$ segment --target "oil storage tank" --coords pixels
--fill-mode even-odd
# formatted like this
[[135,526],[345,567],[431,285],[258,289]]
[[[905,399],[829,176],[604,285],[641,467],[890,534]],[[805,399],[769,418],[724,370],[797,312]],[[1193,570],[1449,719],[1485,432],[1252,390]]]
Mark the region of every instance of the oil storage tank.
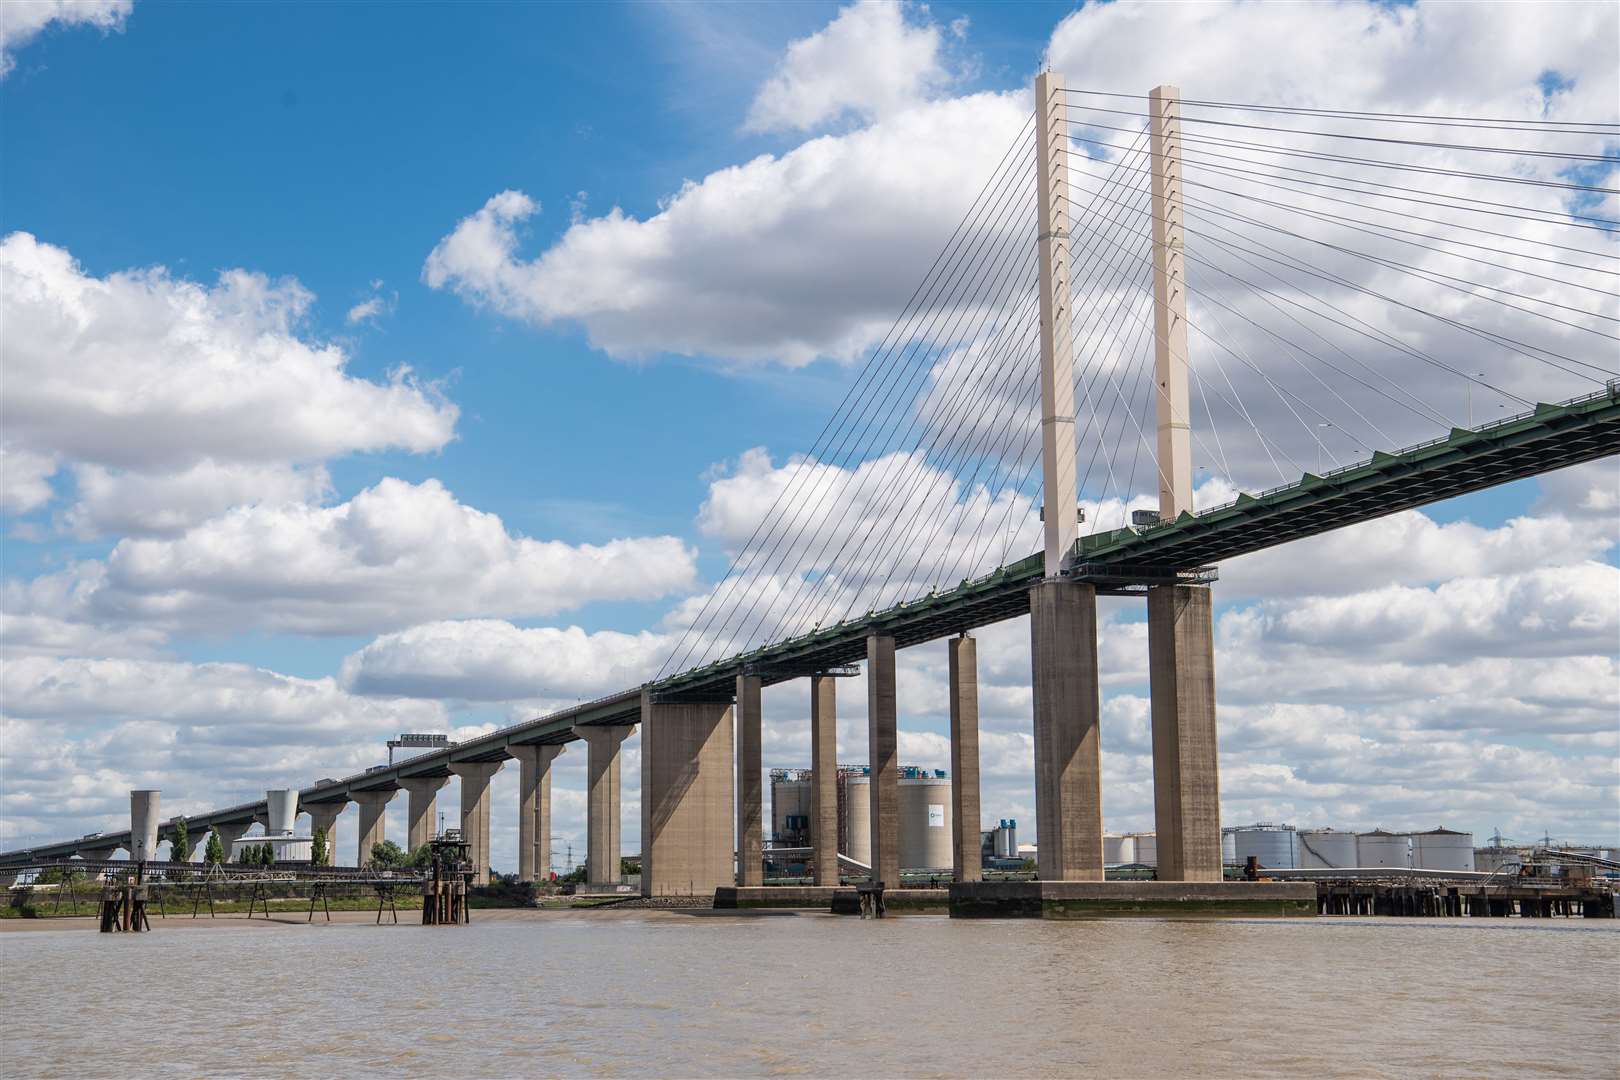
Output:
[[1125,865],[1135,863],[1135,838],[1129,835],[1104,834],[1104,865]]
[[843,780],[844,841],[840,852],[854,861],[870,866],[871,858],[870,813],[870,777],[866,775],[845,775]]
[[898,779],[899,866],[904,869],[939,870],[952,868],[952,817],[949,779],[939,775]]
[[1237,863],[1236,853],[1235,828],[1226,826],[1222,831],[1221,841],[1223,865],[1231,866]]
[[1236,865],[1245,865],[1250,857],[1255,857],[1260,867],[1274,869],[1296,869],[1299,863],[1297,834],[1292,826],[1258,823],[1252,826],[1238,827],[1233,831]]
[[1361,868],[1406,868],[1411,866],[1411,839],[1409,834],[1388,832],[1380,829],[1357,835],[1357,860]]
[[1440,828],[1412,834],[1412,865],[1419,868],[1435,870],[1475,871],[1473,834]]
[[1298,831],[1299,869],[1342,869],[1353,868],[1359,866],[1358,839],[1354,832],[1331,829],[1313,829]]
[[813,842],[810,833],[811,807],[813,796],[811,776],[808,770],[777,769],[770,772],[772,804],[770,836],[776,842],[784,846],[808,846]]
[[1127,839],[1131,841],[1133,848],[1133,863],[1157,868],[1156,834],[1152,832],[1129,834]]

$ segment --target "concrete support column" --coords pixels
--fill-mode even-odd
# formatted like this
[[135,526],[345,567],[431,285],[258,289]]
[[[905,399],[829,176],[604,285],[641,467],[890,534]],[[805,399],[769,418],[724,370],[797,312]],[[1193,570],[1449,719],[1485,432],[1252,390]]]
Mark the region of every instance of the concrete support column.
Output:
[[449,776],[401,778],[398,783],[408,794],[408,837],[409,849],[413,852],[434,837],[437,832],[436,794],[449,782]]
[[[252,822],[242,822],[238,823],[224,824],[211,826],[209,832],[218,831],[223,845],[224,859],[226,863],[233,861],[233,848],[235,841],[244,836],[251,829]],[[201,844],[206,848],[208,838],[204,836]]]
[[370,862],[372,846],[385,840],[385,813],[387,805],[397,793],[397,788],[351,792],[351,798],[359,807],[359,831],[357,847],[357,866],[364,867]]
[[160,790],[132,790],[130,794],[131,806],[131,837],[130,860],[138,862],[155,861],[157,852],[160,802]]
[[486,885],[489,881],[491,802],[489,792],[489,781],[506,763],[502,761],[453,763],[448,768],[461,779],[460,814],[462,839],[468,843],[469,858],[474,868],[473,885]]
[[741,675],[736,678],[736,813],[736,884],[740,886],[763,886],[762,759],[761,679],[757,676]]
[[79,848],[77,854],[86,861],[97,862],[110,861],[119,848],[115,846],[102,848]]
[[717,887],[734,883],[733,843],[733,747],[732,708],[728,702],[654,703],[646,691],[642,699],[642,890],[644,896],[711,895]]
[[1097,664],[1095,588],[1086,584],[1049,579],[1032,587],[1030,594],[1039,878],[1046,880],[1103,880],[1103,830],[1098,723],[1100,707]]
[[811,841],[813,847],[813,880],[816,885],[839,885],[836,720],[836,678],[819,674],[811,680],[811,748],[812,794]]
[[1220,881],[1223,877],[1220,824],[1211,591],[1200,586],[1161,586],[1148,589],[1148,617],[1154,790],[1159,879],[1181,881]]
[[977,882],[982,878],[980,823],[979,721],[975,639],[964,634],[948,642],[949,657],[952,813],[953,821],[953,879],[958,882]]
[[562,745],[521,745],[507,748],[520,765],[519,792],[519,880],[528,882],[547,881],[549,874],[550,856],[551,800],[552,780],[550,770],[552,761],[567,748]]
[[348,800],[307,804],[303,808],[311,816],[311,836],[317,828],[324,830],[326,849],[326,857],[324,865],[335,865],[335,823],[346,807]]
[[895,643],[892,636],[872,635],[867,638],[868,737],[870,756],[870,829],[872,880],[890,888],[899,888],[897,710],[895,672]]
[[634,726],[582,726],[572,729],[586,742],[587,760],[587,827],[586,878],[592,884],[617,884],[620,879],[621,841],[621,774],[620,749],[622,742],[636,730]]

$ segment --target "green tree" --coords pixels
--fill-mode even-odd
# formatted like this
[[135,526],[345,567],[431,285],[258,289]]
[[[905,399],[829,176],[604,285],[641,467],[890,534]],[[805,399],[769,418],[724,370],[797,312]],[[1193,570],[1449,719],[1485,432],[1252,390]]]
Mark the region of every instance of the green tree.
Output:
[[228,858],[221,835],[217,828],[211,831],[205,846],[204,857],[205,864],[218,865],[226,862]]
[[409,856],[408,867],[415,869],[422,869],[432,866],[432,850],[429,844],[425,843],[416,848]]
[[384,840],[376,843],[372,846],[370,854],[370,866],[375,869],[395,869],[404,867],[407,863],[407,856],[396,842],[389,840]]
[[273,865],[275,860],[275,853],[273,844],[266,842],[261,845],[260,856],[261,865],[268,867]]
[[311,861],[314,866],[327,866],[329,853],[325,826],[316,826],[312,832],[311,855]]
[[171,861],[180,862],[187,862],[191,854],[191,849],[186,822],[183,816],[176,820],[171,843]]

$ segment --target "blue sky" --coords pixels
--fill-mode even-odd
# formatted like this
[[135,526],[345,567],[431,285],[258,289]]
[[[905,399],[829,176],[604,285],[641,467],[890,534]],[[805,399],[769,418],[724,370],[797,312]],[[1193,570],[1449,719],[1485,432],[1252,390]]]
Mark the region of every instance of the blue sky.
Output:
[[[1156,34],[1199,33],[1209,54],[1174,57],[1167,75],[1217,101],[1245,88],[1218,59],[1260,31],[1303,43],[1298,57],[1269,58],[1237,100],[1296,100],[1306,86],[1330,103],[1413,111],[1436,103],[1487,116],[1537,101],[1575,117],[1612,114],[1613,45],[1516,44],[1487,80],[1480,58],[1514,31],[1460,11],[1341,3],[1264,20],[1252,10],[1194,27],[1153,24],[1194,15],[1065,5],[941,4],[847,11],[839,5],[216,5],[113,2],[112,28],[58,24],[3,40],[14,64],[0,85],[0,234],[25,233],[72,256],[79,280],[166,268],[165,282],[211,288],[236,269],[312,297],[271,334],[283,347],[340,348],[347,380],[381,387],[408,366],[414,415],[453,416],[453,436],[409,445],[381,434],[321,437],[339,449],[241,454],[296,487],[322,468],[330,480],[275,511],[305,521],[386,481],[442,485],[462,515],[494,515],[507,537],[572,547],[627,542],[625,563],[664,575],[645,601],[605,585],[562,601],[461,600],[453,574],[387,613],[341,618],[294,609],[283,578],[234,565],[193,614],[175,614],[176,582],[144,595],[135,584],[86,616],[39,584],[142,553],[182,577],[217,550],[202,534],[253,501],[237,497],[157,533],[70,527],[87,467],[110,469],[109,493],[142,468],[40,442],[24,449],[57,456],[48,498],[10,503],[3,540],[8,614],[60,618],[100,644],[17,646],[34,664],[117,663],[187,686],[211,663],[322,684],[320,714],[287,722],[273,760],[205,782],[198,759],[155,756],[121,771],[104,758],[108,733],[126,726],[180,740],[246,722],[213,699],[208,719],[88,691],[79,706],[29,704],[63,671],[41,667],[13,682],[3,835],[52,833],[117,816],[116,799],[47,810],[52,781],[14,750],[19,735],[56,730],[83,773],[163,787],[182,806],[232,801],[270,782],[307,783],[303,762],[371,763],[381,732],[413,722],[469,730],[603,689],[592,676],[496,698],[470,698],[454,676],[437,695],[363,693],[342,675],[346,658],[383,652],[416,627],[452,636],[485,619],[513,628],[668,633],[672,609],[723,576],[736,522],[699,526],[739,497],[746,451],[765,447],[772,468],[809,447],[846,390],[881,312],[893,316],[950,230],[954,179],[919,177],[918,212],[884,265],[850,249],[846,261],[881,285],[866,312],[845,311],[821,292],[836,270],[739,298],[766,312],[736,329],[714,325],[680,283],[718,278],[770,244],[811,268],[840,266],[830,233],[863,213],[858,197],[817,183],[782,188],[787,226],[769,224],[770,198],[740,198],[734,213],[693,210],[735,181],[820,154],[917,154],[892,132],[955,108],[985,128],[960,132],[961,187],[985,175],[1006,143],[994,117],[1014,114],[1043,57],[1067,67],[1073,84],[1143,91]],[[1586,786],[1546,813],[1523,791],[1524,808],[1574,832],[1616,831],[1613,723],[1615,645],[1612,603],[1556,653],[1592,662],[1586,684],[1525,706],[1535,716],[1573,710],[1589,719],[1471,729],[1457,720],[1392,716],[1385,696],[1365,690],[1300,695],[1313,724],[1462,739],[1459,755],[1537,748],[1536,770],[1567,760]],[[1553,558],[1587,581],[1614,583],[1613,469],[1600,467],[1551,486],[1527,482],[1425,510],[1435,543],[1511,548],[1514,521],[1565,521]],[[1228,816],[1292,815],[1354,825],[1380,815],[1451,813],[1462,827],[1490,825],[1464,778],[1436,776],[1350,810],[1331,806],[1333,783],[1359,783],[1348,767],[1329,782],[1254,788]],[[1376,605],[1389,589],[1518,588],[1502,562],[1460,554],[1455,577],[1400,566],[1400,555],[1327,592]],[[483,248],[430,285],[431,258],[502,192],[521,192],[540,209],[507,222],[515,249]],[[1221,612],[1302,618],[1313,597],[1263,584],[1320,548],[1237,571]],[[1239,722],[1231,754],[1257,768],[1288,753]],[[633,292],[655,275],[659,304],[560,294],[556,282]],[[770,113],[773,80],[807,101],[817,89],[834,95],[828,109]],[[691,568],[639,557],[633,545],[665,536],[689,551]],[[119,392],[185,399],[184,368]],[[1363,667],[1378,646],[1346,639],[1332,645],[1332,665]],[[1123,726],[1145,689],[1139,671],[1114,681]],[[913,755],[930,754],[943,718],[919,707]],[[1007,675],[1007,760],[1016,759],[1018,679]],[[1441,77],[1429,58],[1448,35],[1467,44]],[[1313,87],[1310,56],[1319,43],[1342,64]],[[783,721],[776,764],[797,764],[797,734]],[[691,320],[668,328],[676,349],[644,348],[684,306]],[[1121,749],[1120,788],[1140,780],[1141,762]],[[1027,796],[1009,764],[1002,802],[1015,807]],[[280,557],[317,566],[330,552],[286,547]],[[1435,646],[1447,683],[1468,660]],[[600,640],[592,663],[629,655],[621,642]],[[1238,718],[1290,703],[1233,700]],[[1525,393],[1542,393],[1534,371],[1514,373]],[[916,72],[860,89],[871,72]],[[280,535],[262,507],[255,536]],[[1501,647],[1507,680],[1523,649]],[[1600,43],[1606,13],[1585,6]],[[1455,410],[1458,383],[1435,390]],[[1548,381],[1546,397],[1580,391]],[[876,199],[871,232],[888,225]],[[1478,398],[1477,420],[1500,407]]]

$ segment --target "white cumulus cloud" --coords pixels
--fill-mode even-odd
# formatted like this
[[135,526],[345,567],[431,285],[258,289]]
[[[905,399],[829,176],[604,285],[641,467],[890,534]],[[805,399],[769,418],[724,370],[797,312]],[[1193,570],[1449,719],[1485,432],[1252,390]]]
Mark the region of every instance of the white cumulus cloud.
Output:
[[49,27],[89,26],[108,33],[121,31],[133,7],[133,0],[8,0],[0,9],[0,80],[15,68],[15,54]]

